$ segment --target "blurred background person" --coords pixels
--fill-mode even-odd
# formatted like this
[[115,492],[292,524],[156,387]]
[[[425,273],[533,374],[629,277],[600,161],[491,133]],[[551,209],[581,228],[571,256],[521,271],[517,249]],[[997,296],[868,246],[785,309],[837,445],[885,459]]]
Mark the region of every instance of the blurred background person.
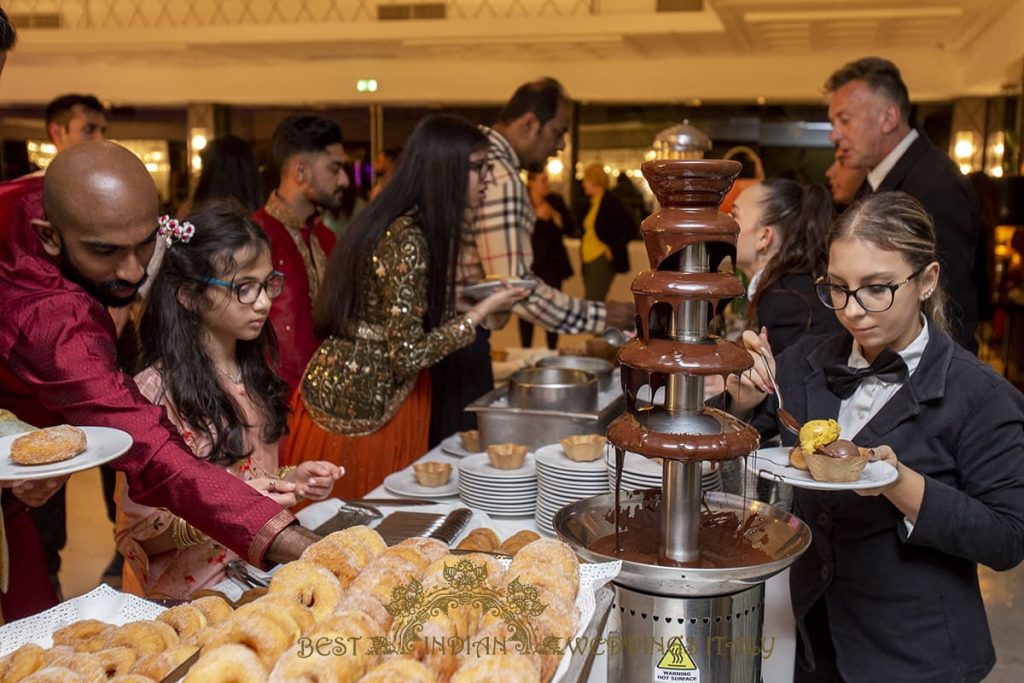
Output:
[[644,197],[634,184],[624,172],[619,172],[616,177],[616,182],[607,192],[618,199],[628,214],[636,229],[630,239],[640,239],[639,226],[646,214]]
[[[529,172],[527,185],[529,196],[537,218],[531,240],[534,258],[532,270],[543,282],[560,291],[563,282],[574,274],[563,240],[563,236],[577,236],[577,226],[571,211],[561,196],[551,191],[547,172]],[[532,346],[534,323],[519,317],[520,344],[526,349]],[[547,348],[557,349],[558,332],[546,331]]]
[[867,176],[865,169],[853,168],[843,164],[841,160],[837,157],[833,163],[826,171],[826,176],[834,205],[837,211],[841,212],[855,202]]
[[374,161],[373,168],[375,179],[375,183],[370,195],[371,199],[377,196],[389,180],[392,174],[395,163],[401,151],[399,148],[384,148],[379,151]]
[[629,272],[628,242],[638,229],[619,200],[608,192],[609,178],[601,163],[593,163],[585,168],[582,181],[583,192],[590,199],[590,206],[582,221],[581,259],[585,293],[583,298],[595,301],[604,301],[616,274]]
[[828,191],[822,186],[804,186],[792,180],[775,178],[747,187],[734,202],[732,214],[741,227],[737,242],[737,266],[750,276],[748,291],[748,326],[754,329],[767,328],[769,343],[774,354],[780,352],[806,334],[836,333],[842,329],[834,312],[825,307],[815,292],[814,282],[824,271],[826,263],[826,238],[834,213]]
[[183,218],[190,212],[192,207],[207,199],[216,198],[235,198],[250,214],[262,207],[266,198],[259,167],[251,147],[245,140],[233,135],[226,135],[212,139],[200,153],[202,169],[191,199],[183,204],[178,211],[178,216]]

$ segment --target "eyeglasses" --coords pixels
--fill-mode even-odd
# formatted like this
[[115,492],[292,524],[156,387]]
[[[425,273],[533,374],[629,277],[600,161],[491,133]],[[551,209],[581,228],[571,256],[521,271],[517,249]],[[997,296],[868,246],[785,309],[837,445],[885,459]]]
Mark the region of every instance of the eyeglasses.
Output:
[[201,281],[210,284],[227,288],[234,291],[239,302],[243,304],[252,304],[258,300],[262,292],[266,292],[268,298],[272,300],[278,297],[283,291],[285,280],[285,274],[274,270],[264,282],[251,282],[239,285],[233,282],[228,282],[213,278],[202,278]]
[[493,163],[487,159],[481,159],[479,160],[473,160],[469,162],[469,169],[477,174],[480,179],[483,180],[492,177],[493,173]]
[[814,284],[819,298],[825,306],[833,310],[843,310],[848,304],[851,295],[866,312],[880,313],[889,310],[894,303],[896,291],[917,277],[928,266],[922,266],[903,281],[893,284],[879,284],[867,285],[851,290],[844,286],[823,282],[821,278]]

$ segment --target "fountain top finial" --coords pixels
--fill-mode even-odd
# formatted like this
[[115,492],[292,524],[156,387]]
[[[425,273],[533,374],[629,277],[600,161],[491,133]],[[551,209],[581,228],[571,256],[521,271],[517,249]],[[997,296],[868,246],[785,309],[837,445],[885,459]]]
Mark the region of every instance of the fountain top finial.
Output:
[[656,135],[653,146],[657,159],[702,159],[706,153],[712,149],[712,142],[708,136],[684,119],[683,123],[672,126],[661,131]]

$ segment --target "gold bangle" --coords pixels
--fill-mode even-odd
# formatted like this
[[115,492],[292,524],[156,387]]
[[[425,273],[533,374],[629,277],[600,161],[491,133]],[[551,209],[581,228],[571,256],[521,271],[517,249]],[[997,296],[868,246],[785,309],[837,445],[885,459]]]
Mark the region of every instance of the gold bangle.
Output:
[[285,479],[285,477],[293,471],[297,469],[297,466],[283,466],[278,469],[277,478],[280,479]]
[[176,548],[180,550],[194,546],[204,542],[207,538],[204,534],[181,517],[176,517],[171,525],[171,539]]

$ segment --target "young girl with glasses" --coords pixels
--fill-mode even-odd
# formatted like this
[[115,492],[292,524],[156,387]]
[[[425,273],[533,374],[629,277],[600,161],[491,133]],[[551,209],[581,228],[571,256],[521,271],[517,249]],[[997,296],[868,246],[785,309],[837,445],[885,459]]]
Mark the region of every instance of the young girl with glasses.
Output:
[[[834,310],[845,331],[832,337],[807,337],[778,356],[777,381],[787,409],[799,420],[836,419],[842,435],[898,470],[895,482],[872,490],[824,492],[796,488],[793,512],[813,529],[813,545],[791,568],[793,608],[799,625],[796,681],[979,681],[993,668],[995,657],[978,582],[978,563],[999,571],[1012,568],[1024,560],[1024,398],[1015,388],[952,340],[945,328],[944,306],[932,219],[918,202],[904,193],[879,193],[850,208],[830,230],[827,273],[816,286],[824,304]],[[779,433],[785,446],[794,446],[794,436],[782,429],[776,415],[777,402],[768,396],[769,377],[758,350],[765,349],[769,365],[775,366],[765,336],[748,331],[742,340],[756,363],[752,372],[728,383],[734,414],[750,418],[765,440]]]
[[[279,443],[287,431],[287,386],[269,366],[277,351],[273,330],[267,321],[272,302],[282,291],[284,277],[273,269],[267,237],[235,201],[213,200],[201,205],[182,223],[163,219],[157,236],[168,245],[160,272],[155,279],[140,329],[146,368],[134,378],[140,390],[150,400],[162,406],[196,456],[223,467],[288,508],[301,498],[322,499],[328,495],[341,470],[328,462],[309,462],[287,470],[279,469]],[[126,559],[125,586],[150,597],[186,599],[195,591],[216,584],[224,578],[224,566],[235,555],[167,510],[134,504],[123,480],[119,477],[116,533],[118,548]],[[216,495],[216,491],[196,491],[196,495]]]

